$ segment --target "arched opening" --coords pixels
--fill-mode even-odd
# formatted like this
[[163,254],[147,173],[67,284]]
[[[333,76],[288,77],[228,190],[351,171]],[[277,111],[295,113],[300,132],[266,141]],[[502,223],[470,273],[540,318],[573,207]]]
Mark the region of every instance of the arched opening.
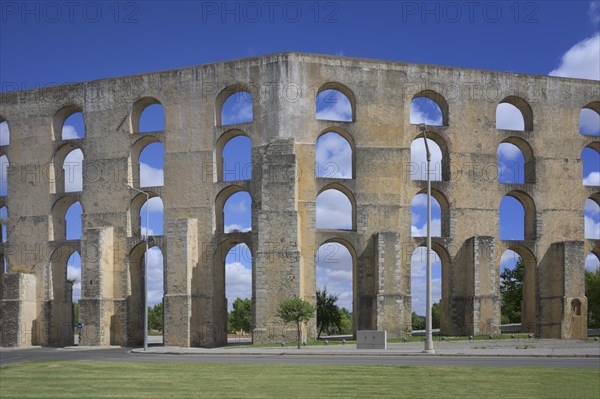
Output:
[[586,258],[585,265],[585,294],[587,298],[588,312],[587,316],[588,320],[588,328],[600,328],[600,252],[600,248],[596,247],[594,251],[589,252]]
[[79,253],[69,246],[62,246],[54,251],[50,257],[51,275],[51,290],[49,340],[50,345],[60,347],[69,346],[74,344],[74,325],[77,319],[75,314],[78,310],[78,306],[73,306],[78,302],[81,295],[81,258]]
[[248,232],[252,230],[252,215],[251,211],[252,207],[252,200],[250,194],[245,191],[239,191],[230,195],[225,202],[223,208],[224,233],[231,233]]
[[531,107],[526,101],[519,97],[515,96],[510,96],[503,99],[498,105],[496,109],[496,129],[520,131],[533,131],[533,115]]
[[354,230],[355,208],[353,198],[348,190],[338,185],[334,186],[329,186],[323,189],[316,199],[316,229]]
[[522,151],[515,144],[504,142],[499,145],[497,152],[498,160],[498,182],[504,184],[524,184],[524,176],[525,160]]
[[245,342],[252,342],[252,332],[254,324],[252,278],[252,254],[249,248],[246,244],[240,243],[233,246],[227,253],[225,257],[225,298],[227,314],[226,315],[227,323],[228,343]]
[[145,243],[140,243],[130,252],[129,261],[130,284],[128,295],[128,310],[129,314],[128,323],[128,346],[138,346],[142,344],[144,339],[144,273],[145,257],[147,257],[148,315],[149,344],[162,344],[162,339],[164,328],[163,299],[164,295],[164,282],[163,254],[160,247],[152,245],[146,253]]
[[580,156],[582,163],[582,182],[584,186],[600,186],[600,142],[595,142],[583,148]]
[[586,200],[584,204],[584,239],[591,239],[600,240],[600,192],[591,197]]
[[165,130],[165,115],[163,106],[156,98],[150,97],[145,97],[138,100],[133,106],[131,116],[131,133],[161,132]]
[[160,142],[153,142],[144,146],[139,156],[139,170],[140,178],[139,177],[140,187],[159,187],[164,185],[164,145]]
[[523,332],[535,332],[536,326],[536,288],[535,275],[537,263],[535,258],[529,250],[521,247],[517,247],[507,250],[503,253],[500,259],[500,280],[499,278],[501,301],[501,325],[511,325],[520,324],[520,326],[511,326],[511,330],[515,330]]
[[1,225],[0,234],[1,234],[0,238],[0,242],[4,243],[7,242],[7,227],[8,215],[8,211],[6,206],[2,206],[0,209],[0,227]]
[[80,139],[85,137],[85,131],[84,120],[82,112],[75,112],[68,116],[65,120],[62,126],[61,132],[61,136],[62,140]]
[[82,208],[80,202],[75,202],[67,208],[65,215],[66,233],[66,240],[80,240],[82,236]]
[[6,197],[8,194],[8,177],[9,161],[7,156],[6,155],[2,155],[1,157],[0,155],[0,174],[2,181],[1,179],[0,186],[0,197]]
[[443,96],[436,92],[431,90],[425,90],[416,94],[411,101],[410,108],[410,124],[425,124],[431,126],[448,126],[448,105]]
[[[427,133],[427,144],[429,148],[431,156],[430,171],[430,176],[432,181],[449,181],[449,172],[448,151],[445,142],[437,135],[433,133]],[[427,168],[426,147],[423,139],[423,135],[420,135],[411,142],[411,179],[416,181],[427,180]]]
[[534,202],[528,195],[520,191],[513,191],[503,197],[500,203],[499,212],[500,219],[499,222],[501,240],[535,240],[536,236],[536,214]]
[[68,153],[64,159],[63,166],[64,192],[79,192],[83,191],[83,161],[84,157],[82,151],[79,149],[74,149]]
[[0,146],[10,145],[10,133],[8,123],[4,118],[0,116]]
[[[422,193],[414,195],[411,205],[412,220],[411,225],[411,237],[425,237],[427,229],[427,194]],[[432,194],[431,203],[431,233],[432,237],[442,237],[442,212],[441,207],[436,198]]]
[[353,146],[351,143],[349,135],[334,131],[328,131],[319,136],[316,142],[316,176],[324,178],[352,179],[354,175],[353,158]]
[[[413,333],[425,330],[426,304],[426,279],[427,247],[421,246],[414,250],[411,256],[411,283],[410,287],[412,310],[412,329]],[[435,249],[432,248],[430,255],[431,268],[432,326],[433,329],[441,329],[442,299],[443,295],[442,280],[442,260]]]
[[321,86],[317,92],[316,101],[316,119],[321,120],[345,122],[353,122],[355,119],[355,105],[356,103],[354,95],[350,89],[340,83],[330,82]]
[[579,133],[583,135],[600,136],[600,101],[595,101],[588,104],[584,106],[580,112],[579,119]]
[[[318,338],[327,335],[347,335],[354,334],[356,324],[353,320],[358,320],[354,313],[354,307],[356,292],[353,276],[354,268],[354,257],[347,243],[340,241],[331,241],[323,244],[318,248],[316,262],[317,328]],[[330,319],[324,316],[328,314],[334,316]]]
[[219,173],[220,181],[235,181],[250,180],[252,177],[252,143],[251,139],[241,133],[230,138],[228,136],[226,142],[222,147]]
[[253,98],[251,93],[247,91],[237,91],[228,95],[223,102],[221,110],[221,126],[236,124],[251,123],[253,120]]
[[[142,236],[163,236],[163,202],[160,197],[154,196],[145,201],[141,207],[139,212],[140,228],[140,232]],[[145,219],[147,214],[147,220]]]

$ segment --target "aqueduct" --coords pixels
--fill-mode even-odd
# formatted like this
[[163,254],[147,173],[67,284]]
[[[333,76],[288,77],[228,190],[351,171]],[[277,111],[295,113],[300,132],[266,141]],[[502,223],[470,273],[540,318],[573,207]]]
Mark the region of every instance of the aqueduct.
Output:
[[[274,342],[289,333],[275,316],[277,301],[295,295],[315,302],[315,256],[322,243],[333,242],[347,246],[353,261],[354,329],[386,329],[391,337],[411,331],[411,253],[426,241],[421,237],[411,237],[411,200],[426,187],[424,181],[411,179],[410,145],[421,133],[410,121],[410,101],[421,96],[436,102],[442,113],[440,125],[427,125],[427,132],[444,154],[440,181],[433,182],[434,195],[441,208],[441,232],[432,245],[442,262],[441,330],[445,335],[497,334],[500,324],[499,257],[508,248],[518,253],[526,264],[523,327],[541,337],[578,339],[587,337],[583,268],[586,253],[600,254],[600,240],[583,237],[583,203],[589,198],[600,204],[599,187],[582,186],[582,148],[600,149],[599,137],[580,135],[578,119],[582,108],[600,112],[600,86],[594,81],[296,53],[283,53],[167,71],[0,94],[0,119],[10,130],[10,143],[0,148],[10,165],[6,171],[8,191],[0,200],[0,207],[6,206],[5,240],[0,247],[6,270],[1,269],[1,346],[72,345],[71,283],[66,279],[66,260],[75,250],[81,254],[81,295],[78,318],[85,326],[81,334],[81,345],[139,345],[142,339],[142,260],[144,249],[139,213],[146,197],[127,188],[126,183],[164,201],[164,235],[151,237],[150,246],[160,246],[164,255],[164,344],[186,346],[214,346],[226,343],[225,255],[235,244],[245,243],[252,253],[253,342]],[[315,177],[315,142],[324,132],[338,132],[351,145],[353,166],[350,178]],[[330,187],[344,193],[352,205],[352,226],[348,229],[321,229],[316,227],[316,197]],[[225,182],[220,153],[229,140],[243,134],[252,142],[252,179]],[[525,177],[521,184],[499,184],[496,173],[498,145],[505,142],[518,146],[526,157]],[[164,144],[164,187],[140,187],[138,158],[145,145],[157,142]],[[248,191],[252,200],[252,231],[224,232],[223,205],[237,191]],[[523,240],[499,239],[499,202],[507,195],[522,203],[525,214]],[[344,122],[316,118],[315,97],[324,90],[339,90],[351,104],[351,116]],[[220,113],[225,100],[238,91],[252,94],[252,121],[225,126]],[[71,191],[65,188],[64,159],[74,149],[83,155],[83,188]],[[523,131],[496,128],[496,108],[501,102],[514,105],[524,117]],[[165,117],[164,130],[139,133],[139,119],[145,107],[161,104]],[[75,203],[82,204],[82,238],[69,238],[64,225],[65,212]],[[84,118],[85,137],[65,139],[60,132],[66,118],[79,111]],[[314,319],[304,333],[315,335]]]

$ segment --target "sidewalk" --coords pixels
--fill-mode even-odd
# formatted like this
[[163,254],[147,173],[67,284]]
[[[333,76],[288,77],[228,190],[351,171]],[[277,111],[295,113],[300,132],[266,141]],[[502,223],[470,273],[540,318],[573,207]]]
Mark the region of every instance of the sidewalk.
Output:
[[[435,356],[500,356],[523,357],[596,357],[600,358],[600,342],[592,341],[586,341],[523,339],[506,340],[458,341],[451,342],[445,341],[434,341]],[[311,346],[302,347],[299,351],[293,342],[283,347],[279,346],[267,347],[248,347],[232,346],[213,348],[193,348],[166,346],[150,346],[146,352],[141,348],[132,349],[131,353],[144,354],[199,355],[262,355],[266,356],[287,355],[356,356],[432,356],[423,352],[423,342],[401,343],[388,343],[387,350],[357,349],[355,344],[338,344]]]

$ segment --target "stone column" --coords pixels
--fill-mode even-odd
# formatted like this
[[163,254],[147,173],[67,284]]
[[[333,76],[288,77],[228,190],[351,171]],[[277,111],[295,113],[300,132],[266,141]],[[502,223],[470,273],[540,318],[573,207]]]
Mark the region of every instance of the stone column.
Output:
[[37,311],[36,289],[37,281],[35,274],[23,273],[6,273],[3,280],[4,285],[3,290],[4,296],[0,301],[0,346],[5,347],[31,346],[36,344],[36,330],[39,325],[36,321]]

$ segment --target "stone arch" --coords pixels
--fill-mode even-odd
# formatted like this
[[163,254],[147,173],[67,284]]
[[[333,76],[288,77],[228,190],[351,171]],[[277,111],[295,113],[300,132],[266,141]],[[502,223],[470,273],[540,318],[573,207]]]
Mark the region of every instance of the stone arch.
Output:
[[10,144],[10,131],[8,121],[1,114],[0,117],[0,146],[5,146]]
[[583,135],[591,135],[595,136],[600,135],[600,101],[592,101],[583,106],[580,111],[579,120],[579,133]]
[[[520,178],[514,180],[521,182],[515,184],[533,184],[536,182],[535,163],[535,159],[532,148],[526,140],[520,137],[511,136],[503,140],[500,144],[510,144],[518,148],[522,155],[524,161],[523,165],[522,180],[520,179],[521,175],[518,170],[514,170],[508,173],[513,173]],[[499,169],[499,182],[501,173]],[[498,157],[499,155],[499,149],[498,151]]]
[[[353,92],[348,87],[341,83],[337,82],[330,81],[325,83],[318,88],[315,98],[315,103],[319,97],[320,93],[328,90],[332,90],[341,94],[347,99],[350,105],[350,109],[351,113],[349,120],[345,120],[322,118],[317,117],[318,120],[334,120],[340,122],[356,122],[356,98]],[[315,105],[315,111],[316,109],[316,103]]]
[[[356,168],[355,143],[353,137],[343,129],[339,127],[332,127],[325,129],[319,133],[315,141],[316,165],[316,173],[317,177],[329,177],[347,179],[352,179],[356,178]],[[326,169],[324,165],[319,165],[318,145],[319,141],[326,135],[331,133],[336,134],[346,142],[349,148],[350,154],[350,163],[351,161],[349,177],[347,177],[348,173],[339,173],[343,177],[333,176],[319,176],[319,172],[322,168]],[[340,170],[339,165],[336,169],[336,172]]]
[[[520,190],[512,190],[503,197],[511,197],[515,199],[520,203],[523,208],[524,214],[524,240],[533,240],[537,239],[536,224],[537,217],[535,203],[531,196],[525,192]],[[502,236],[500,239],[503,240]]]
[[[433,90],[428,89],[420,91],[413,96],[411,100],[411,108],[414,101],[420,98],[426,98],[434,102],[438,107],[441,114],[441,121],[440,126],[449,126],[449,107],[447,102],[445,98],[439,93]],[[410,123],[413,123],[412,119]]]
[[[128,260],[128,277],[127,296],[126,300],[128,312],[127,329],[127,345],[132,346],[137,346],[142,345],[144,338],[144,273],[144,257],[146,254],[146,242],[140,242],[134,246],[129,253]],[[150,240],[148,244],[148,250],[157,247],[160,251],[163,257],[163,282],[166,275],[164,272],[164,253],[161,247],[155,242]],[[121,327],[113,323],[111,326],[111,342],[115,337],[115,332]]]
[[[223,133],[217,140],[214,152],[214,157],[216,169],[216,181],[222,182],[225,181],[231,181],[250,180],[252,176],[252,147],[253,141],[249,134],[242,130],[238,129],[230,129]],[[229,142],[238,137],[247,137],[250,141],[250,165],[240,165],[239,174],[237,168],[235,172],[240,178],[233,180],[226,180],[226,176],[229,171],[224,170],[224,166],[223,151]]]
[[162,140],[158,137],[152,134],[145,134],[133,143],[130,150],[128,161],[129,161],[128,170],[128,183],[134,187],[139,188],[141,183],[140,180],[140,156],[144,149],[149,145],[155,143],[161,143],[162,145]]
[[585,186],[600,186],[600,141],[595,141],[586,145],[582,150],[580,154],[580,158],[582,162],[582,184]]
[[520,245],[510,245],[505,249],[512,251],[518,255],[525,266],[523,278],[523,296],[521,306],[521,331],[535,333],[537,324],[537,304],[538,300],[536,275],[537,265],[537,260],[534,253],[527,247]]
[[[164,114],[164,107],[160,101],[154,97],[147,96],[139,99],[133,104],[130,115],[130,133],[147,133],[140,131],[140,121],[143,113],[149,106],[153,105],[157,105],[161,106]],[[162,122],[162,129],[155,132],[165,131],[166,121],[167,117],[165,112]]]
[[[140,214],[142,208],[146,202],[146,195],[142,193],[137,193],[130,202],[129,207],[127,225],[127,237],[141,237],[141,224],[142,226]],[[159,196],[153,191],[147,190],[145,191],[148,195],[148,200]]]
[[[82,159],[85,159],[85,154],[80,144],[75,142],[68,142],[57,149],[54,154],[52,159],[51,166],[49,171],[50,191],[53,194],[62,193],[66,193],[66,188],[65,180],[67,173],[65,173],[64,168],[65,159],[74,151],[80,150],[82,154]],[[71,172],[69,174],[70,178],[74,168],[70,168]],[[83,170],[83,165],[81,165],[81,166]]]
[[250,197],[250,199],[253,203],[252,195],[243,187],[239,185],[233,184],[226,187],[217,194],[214,201],[215,205],[214,209],[215,209],[214,221],[215,231],[217,233],[224,233],[225,229],[225,223],[224,225],[225,215],[225,205],[229,198],[233,195],[239,192],[247,192]]
[[56,249],[50,257],[51,278],[50,283],[50,302],[49,345],[59,347],[70,346],[74,344],[73,327],[73,307],[72,294],[74,282],[68,279],[68,270],[67,263],[69,259],[77,250],[68,245],[63,245]]
[[[498,107],[502,104],[507,104],[511,105],[516,108],[520,112],[523,119],[524,128],[522,129],[525,131],[533,131],[534,126],[533,113],[532,109],[528,102],[520,97],[512,95],[514,96],[508,96],[499,102],[496,111],[498,114]],[[498,124],[498,119],[496,119],[496,128],[499,129]],[[507,129],[510,130],[520,130],[518,129]]]
[[[441,169],[441,173],[438,175],[441,177],[441,181],[449,181],[451,172],[450,163],[450,154],[448,146],[445,139],[435,132],[426,132],[427,139],[430,140],[438,146],[442,157],[440,166],[436,165],[432,156],[432,165],[431,169],[433,174],[437,170]],[[423,133],[416,136],[411,143],[411,169],[411,180],[427,180],[426,157],[424,162],[413,161],[413,150],[412,145],[423,141]],[[412,172],[416,172],[417,177],[421,177],[418,179],[414,179],[415,173]],[[432,177],[432,181],[440,180]],[[422,165],[414,164],[416,163],[421,163]]]
[[[358,322],[361,316],[361,307],[359,303],[360,297],[358,290],[357,267],[357,254],[353,245],[345,239],[337,237],[333,237],[322,242],[317,248],[315,266],[315,288],[320,289],[317,283],[318,275],[317,270],[319,267],[319,263],[323,264],[332,263],[338,263],[340,259],[337,250],[335,246],[330,246],[331,251],[327,251],[325,247],[326,254],[320,253],[321,248],[328,246],[330,244],[340,245],[347,250],[350,255],[350,259],[351,263],[350,267],[351,277],[352,303],[352,309],[350,309],[352,317],[352,334],[355,335],[358,328]],[[339,294],[338,292],[334,292],[328,291],[333,294]]]
[[[256,96],[255,91],[251,89],[248,85],[241,83],[236,83],[225,88],[216,96],[215,103],[215,126],[224,126],[223,119],[223,110],[225,102],[232,96],[238,93],[242,96],[246,96],[247,100],[249,97],[251,104],[251,119],[254,120],[254,100]],[[244,122],[249,124],[251,122]]]
[[[437,201],[440,207],[441,211],[441,237],[451,237],[451,229],[450,204],[445,194],[438,189],[431,188],[431,193],[432,197]],[[422,189],[415,194],[415,196],[419,194],[426,194],[428,190]]]
[[241,253],[241,256],[250,257],[251,269],[253,274],[252,279],[251,301],[252,303],[252,325],[251,330],[253,330],[256,321],[254,272],[255,268],[252,247],[246,237],[235,235],[225,239],[218,244],[213,255],[213,259],[215,270],[215,277],[214,286],[216,291],[215,296],[215,301],[217,326],[217,330],[220,334],[219,338],[222,345],[227,343],[227,321],[228,299],[226,296],[226,265],[227,257],[232,249],[239,245],[243,246],[248,250]]
[[318,208],[318,199],[321,195],[327,191],[332,190],[338,191],[345,196],[348,200],[351,206],[351,229],[339,229],[342,230],[347,230],[356,231],[356,200],[352,191],[342,184],[337,182],[336,182],[325,185],[317,194],[316,204]]
[[85,137],[85,118],[83,115],[83,111],[81,106],[74,104],[68,104],[59,109],[54,115],[53,117],[51,129],[51,138],[56,141],[65,140],[63,137],[63,128],[65,123],[68,118],[77,113],[81,113],[84,124],[84,128],[83,137]]
[[78,195],[65,195],[58,199],[53,205],[51,209],[51,218],[49,238],[50,241],[61,241],[67,239],[67,227],[66,214],[70,207],[77,203],[81,204],[82,212],[82,216],[84,213],[84,208],[80,200]]

